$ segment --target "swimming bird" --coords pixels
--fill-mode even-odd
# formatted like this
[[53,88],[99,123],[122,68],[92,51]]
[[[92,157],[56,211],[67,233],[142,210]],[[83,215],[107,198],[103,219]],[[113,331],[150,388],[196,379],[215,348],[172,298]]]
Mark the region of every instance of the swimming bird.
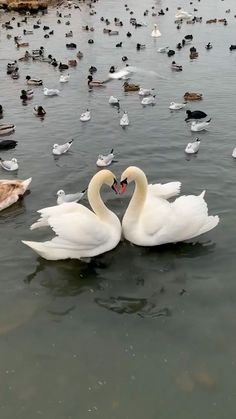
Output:
[[33,112],[36,116],[43,117],[45,116],[46,112],[43,107],[39,105],[35,105],[34,109],[33,107]]
[[80,119],[80,121],[85,122],[89,121],[91,118],[91,114],[89,110],[87,108],[87,111],[81,114]]
[[18,170],[19,166],[18,165],[17,159],[15,158],[10,159],[12,160],[3,160],[1,157],[0,160],[0,164],[2,167],[4,169],[8,171],[14,171]]
[[155,103],[155,95],[151,96],[148,96],[143,98],[141,102],[141,104],[145,106],[148,105],[154,105]]
[[60,94],[58,93],[60,93],[58,89],[49,89],[45,87],[44,86],[43,92],[45,96],[56,96]]
[[74,259],[79,259],[87,257],[93,257],[114,249],[120,241],[121,235],[121,225],[117,216],[106,207],[100,196],[100,190],[103,184],[105,184],[113,189],[117,193],[118,189],[116,179],[113,173],[108,170],[101,170],[93,176],[89,184],[87,194],[92,211],[80,204],[74,203],[66,203],[43,209],[38,211],[41,216],[39,220],[31,226],[31,229],[47,226],[51,227],[56,235],[52,240],[41,243],[42,242],[21,241],[31,248],[42,257],[49,260]]
[[58,198],[57,199],[57,205],[60,205],[64,203],[77,202],[79,202],[84,196],[87,190],[87,188],[79,192],[72,194],[65,194],[64,190],[59,190],[57,193]]
[[186,105],[186,103],[179,103],[171,102],[169,106],[169,109],[174,110],[179,110],[185,107]]
[[39,85],[39,86],[43,84],[43,81],[40,79],[33,79],[29,76],[26,76],[27,84],[30,85]]
[[69,81],[70,77],[70,75],[68,74],[66,75],[61,75],[59,80],[61,84],[62,83],[65,83]]
[[155,89],[151,88],[153,89],[148,89],[140,88],[138,92],[139,95],[142,96],[147,96],[152,95],[152,91]]
[[192,111],[188,110],[186,111],[187,117],[185,119],[186,122],[192,119],[197,120],[202,119],[208,116],[207,115],[205,112],[196,110],[197,111]]
[[114,152],[113,148],[108,155],[99,155],[97,160],[96,165],[99,167],[105,167],[109,166],[112,162],[114,158],[113,150]]
[[160,53],[167,53],[169,51],[169,47],[160,47],[157,51]]
[[124,113],[121,119],[120,120],[120,124],[122,127],[130,125],[129,124],[129,120],[127,112],[124,112]]
[[11,133],[15,131],[15,125],[13,124],[0,124],[0,135],[3,135]]
[[69,141],[68,142],[61,145],[57,144],[55,144],[53,145],[53,149],[52,153],[55,155],[60,155],[66,153],[70,148],[73,142],[73,139]]
[[109,104],[114,105],[118,105],[119,104],[119,100],[115,97],[114,96],[110,96],[109,100]]
[[205,190],[198,196],[191,195],[178,197],[174,202],[169,202],[165,199],[148,194],[148,183],[145,173],[137,167],[131,166],[121,174],[121,186],[120,193],[124,193],[128,184],[135,181],[135,190],[129,204],[122,221],[122,231],[125,238],[134,244],[141,246],[155,246],[167,243],[174,243],[194,238],[211,230],[219,224],[219,216],[208,216],[208,211],[207,204],[204,199]]
[[210,123],[211,119],[207,120],[209,121],[197,122],[199,121],[193,121],[191,125],[191,131],[196,132],[204,130],[206,130]]
[[185,149],[185,153],[190,154],[194,154],[198,152],[200,147],[200,144],[201,142],[199,138],[196,138],[194,142],[190,143],[188,143]]
[[161,34],[157,27],[157,24],[154,24],[154,28],[152,32],[151,31],[151,36],[154,37],[160,37],[161,35]]
[[17,143],[17,141],[13,140],[3,140],[1,141],[0,142],[0,150],[6,150],[11,149],[16,147]]
[[17,202],[20,196],[24,195],[25,192],[30,184],[32,180],[32,178],[30,178],[23,181],[24,180],[0,180],[0,211],[10,206],[16,202]]

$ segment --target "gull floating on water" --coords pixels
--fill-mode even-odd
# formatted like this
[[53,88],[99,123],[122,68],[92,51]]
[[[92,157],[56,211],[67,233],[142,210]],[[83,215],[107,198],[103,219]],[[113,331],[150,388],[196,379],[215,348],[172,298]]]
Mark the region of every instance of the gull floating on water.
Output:
[[191,131],[196,132],[204,130],[206,130],[209,125],[211,121],[211,119],[210,119],[207,121],[202,122],[194,121],[192,122],[191,127]]
[[185,153],[190,154],[194,154],[198,152],[200,147],[200,144],[201,142],[199,138],[196,138],[196,140],[194,142],[190,143],[189,142],[185,149]]
[[119,103],[119,102],[118,98],[114,97],[115,96],[110,96],[109,100],[109,104],[114,105],[120,104]]
[[179,103],[171,102],[169,106],[169,109],[174,110],[179,110],[185,107],[186,105],[186,103]]
[[114,158],[113,149],[112,149],[108,155],[99,155],[97,160],[96,165],[99,167],[104,167],[109,166],[112,162]]
[[61,75],[59,80],[61,83],[65,83],[69,81],[70,77],[70,75],[68,74],[66,75]]
[[72,194],[65,194],[64,190],[59,190],[57,193],[58,198],[57,199],[57,204],[60,205],[64,203],[77,202],[79,202],[84,196],[87,190],[87,188],[79,192]]
[[1,157],[0,159],[0,163],[3,169],[4,169],[8,171],[14,171],[18,170],[19,166],[18,167],[17,159],[15,158],[10,159],[12,160],[3,160]]
[[152,91],[155,89],[151,88],[153,89],[148,89],[140,88],[138,92],[139,95],[142,96],[147,96],[152,95]]
[[60,155],[66,153],[70,148],[73,142],[73,139],[71,140],[66,143],[61,145],[55,144],[54,143],[52,153],[55,155]]
[[120,120],[120,125],[123,126],[128,126],[129,124],[129,120],[127,112],[124,112],[124,113],[121,119]]
[[43,92],[45,96],[55,96],[60,94],[58,93],[60,93],[58,89],[49,89],[45,87],[44,86]]
[[87,108],[87,111],[81,114],[80,119],[80,121],[85,122],[89,121],[91,118],[91,114],[89,110]]
[[148,105],[154,105],[155,103],[155,95],[152,96],[144,97],[141,102],[141,104],[145,106]]

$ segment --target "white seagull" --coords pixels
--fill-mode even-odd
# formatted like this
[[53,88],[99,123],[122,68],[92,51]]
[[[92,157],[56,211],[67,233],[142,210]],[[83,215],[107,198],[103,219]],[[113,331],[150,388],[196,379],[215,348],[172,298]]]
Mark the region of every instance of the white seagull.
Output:
[[155,95],[152,96],[144,97],[141,102],[141,104],[145,106],[148,105],[154,105],[155,103]]
[[17,159],[15,158],[10,159],[12,160],[3,160],[1,157],[0,159],[0,163],[3,169],[4,169],[8,171],[14,171],[18,170],[19,166],[18,167]]
[[185,107],[186,105],[186,103],[181,103],[171,102],[169,106],[169,109],[174,110],[179,110]]
[[211,119],[210,119],[207,121],[202,122],[194,121],[192,122],[191,127],[191,131],[196,132],[206,130],[209,125],[211,121]]
[[55,155],[60,155],[66,153],[70,148],[73,142],[73,139],[71,140],[66,143],[61,145],[57,144],[54,144],[53,147],[52,153]]
[[115,97],[114,96],[110,96],[109,100],[109,104],[114,105],[115,105],[119,104],[119,100]]
[[57,193],[58,198],[57,199],[57,204],[60,205],[64,203],[77,202],[79,202],[84,196],[87,190],[87,188],[79,192],[72,194],[65,194],[64,190],[59,190]]
[[151,88],[153,89],[148,89],[140,88],[138,92],[139,95],[142,96],[148,96],[152,95],[152,91],[155,89]]
[[45,96],[56,96],[60,94],[58,93],[60,93],[58,89],[49,89],[45,87],[44,86],[43,92]]
[[201,142],[199,138],[195,138],[197,139],[193,142],[192,143],[188,143],[185,149],[185,153],[190,154],[194,154],[198,152],[200,147],[200,144]]
[[105,167],[109,166],[112,162],[114,158],[113,149],[112,149],[108,155],[99,155],[97,160],[96,165],[99,167]]
[[121,119],[120,120],[120,124],[123,128],[123,126],[128,126],[129,124],[129,120],[127,112],[124,112],[124,113]]
[[91,114],[89,110],[87,108],[87,111],[81,114],[80,119],[82,122],[86,122],[90,120],[91,118]]
[[61,83],[65,83],[69,81],[70,77],[70,75],[68,74],[66,75],[61,75],[59,80]]

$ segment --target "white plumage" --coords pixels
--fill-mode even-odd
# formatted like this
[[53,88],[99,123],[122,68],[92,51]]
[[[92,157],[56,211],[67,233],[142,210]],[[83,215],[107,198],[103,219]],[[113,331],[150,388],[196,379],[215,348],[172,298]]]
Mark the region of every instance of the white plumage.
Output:
[[87,190],[87,188],[82,191],[72,194],[65,194],[64,190],[59,190],[57,193],[58,198],[57,199],[57,205],[60,205],[64,203],[79,202],[84,196]]
[[80,121],[85,122],[89,121],[91,118],[91,114],[89,110],[87,108],[87,111],[81,114],[80,119]]
[[154,105],[155,103],[155,95],[152,96],[144,97],[141,102],[141,104],[145,106],[148,105]]
[[52,153],[55,155],[60,155],[66,153],[70,148],[73,142],[73,139],[69,141],[68,142],[61,145],[57,144],[55,144],[53,145],[53,149]]
[[209,121],[198,122],[200,121],[193,121],[191,124],[191,131],[196,132],[202,131],[207,129],[210,123],[211,119],[207,120]]
[[169,109],[174,110],[179,110],[185,107],[186,105],[186,103],[181,103],[171,102],[169,106]]
[[17,159],[15,158],[10,159],[12,160],[4,160],[0,158],[0,163],[3,169],[4,169],[8,171],[14,171],[18,170],[19,166],[18,165]]
[[160,31],[158,29],[156,24],[154,24],[154,28],[151,34],[152,37],[160,37],[161,35]]
[[44,86],[43,92],[45,96],[56,96],[60,94],[58,93],[60,93],[58,89],[49,89],[45,87]]
[[121,179],[122,188],[121,192],[125,191],[127,183],[135,181],[136,187],[122,222],[122,228],[124,237],[131,242],[137,245],[146,246],[154,246],[169,243],[174,243],[196,237],[214,228],[219,222],[219,216],[208,216],[208,209],[204,197],[205,191],[198,196],[192,195],[178,197],[174,202],[168,202],[167,199],[148,193],[148,188],[147,179],[143,171],[136,167],[130,167],[123,172]]
[[105,167],[109,166],[112,162],[114,158],[113,149],[112,149],[108,155],[99,155],[97,160],[96,165],[99,167]]
[[198,137],[194,142],[190,143],[189,142],[185,149],[185,153],[190,154],[194,154],[198,152],[199,150],[201,141],[200,141]]
[[121,119],[120,120],[120,125],[123,126],[128,126],[129,124],[129,120],[127,112],[124,112],[124,113]]

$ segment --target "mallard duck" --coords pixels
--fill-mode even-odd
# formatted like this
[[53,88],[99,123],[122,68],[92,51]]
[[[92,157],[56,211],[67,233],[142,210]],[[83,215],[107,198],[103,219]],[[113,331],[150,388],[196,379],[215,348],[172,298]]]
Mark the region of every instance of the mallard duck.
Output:
[[139,85],[132,84],[128,84],[130,83],[126,82],[123,85],[125,93],[126,92],[133,91],[137,91],[141,88],[140,87]]
[[179,71],[178,72],[183,70],[182,65],[177,65],[175,61],[173,61],[171,65],[171,69],[175,71]]
[[104,82],[102,81],[94,81],[92,76],[90,75],[87,77],[88,81],[88,86],[91,87],[105,87]]
[[0,135],[5,135],[13,132],[14,130],[15,132],[15,125],[13,124],[0,124]]
[[79,59],[83,58],[83,53],[80,51],[78,51],[77,56],[78,60]]
[[0,142],[0,150],[6,150],[11,149],[16,147],[17,143],[17,141],[13,140],[3,140],[1,141]]
[[32,180],[32,178],[30,178],[23,181],[24,180],[0,180],[0,211],[10,206],[16,202],[17,202],[20,196],[24,195],[25,192],[30,184]]
[[203,96],[201,93],[190,92],[186,92],[184,95],[184,99],[187,101],[189,101],[202,100]]
[[40,86],[43,85],[43,81],[40,79],[32,79],[31,76],[27,75],[29,76],[26,76],[27,84],[30,85]]
[[21,94],[20,99],[25,100],[23,101],[28,100],[29,100],[33,98],[34,94],[33,90],[21,90]]
[[46,112],[42,106],[38,105],[37,105],[33,108],[33,112],[36,116],[43,117],[45,116]]
[[66,64],[62,64],[60,61],[59,65],[58,69],[59,67],[59,70],[64,70],[69,68],[70,67]]

